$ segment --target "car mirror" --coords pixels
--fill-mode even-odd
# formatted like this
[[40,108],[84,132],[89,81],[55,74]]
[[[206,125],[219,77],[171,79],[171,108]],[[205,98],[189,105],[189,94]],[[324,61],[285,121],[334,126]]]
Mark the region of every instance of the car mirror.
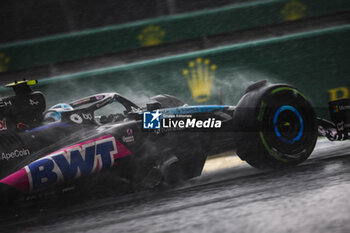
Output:
[[145,106],[147,106],[147,110],[149,111],[153,111],[154,110],[159,109],[161,108],[161,104],[158,102],[157,101],[149,103]]

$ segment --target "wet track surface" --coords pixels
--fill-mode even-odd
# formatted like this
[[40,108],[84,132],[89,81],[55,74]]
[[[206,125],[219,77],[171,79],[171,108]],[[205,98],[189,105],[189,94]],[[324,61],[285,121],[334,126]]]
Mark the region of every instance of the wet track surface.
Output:
[[350,232],[350,142],[329,142],[321,139],[310,159],[297,167],[281,171],[260,171],[234,159],[230,167],[225,160],[222,164],[209,161],[213,165],[207,165],[206,170],[202,176],[171,189],[156,191],[146,191],[130,194],[91,199],[82,201],[62,200],[56,205],[51,202],[38,202],[29,204],[25,206],[16,206],[1,215],[0,225],[3,232],[155,232]]

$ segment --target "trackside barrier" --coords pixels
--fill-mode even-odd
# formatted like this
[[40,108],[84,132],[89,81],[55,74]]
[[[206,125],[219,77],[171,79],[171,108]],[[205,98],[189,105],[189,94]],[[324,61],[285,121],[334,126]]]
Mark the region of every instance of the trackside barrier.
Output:
[[146,46],[150,46],[226,33],[244,29],[259,27],[306,18],[324,15],[342,11],[346,11],[350,10],[350,1],[344,0],[262,0],[247,3],[237,4],[231,6],[196,12],[165,17],[117,26],[112,26],[66,34],[18,42],[4,44],[0,45],[0,72],[3,72],[37,66],[113,53],[135,49]]
[[288,83],[296,86],[310,99],[315,107],[322,108],[319,112],[325,116],[327,109],[327,102],[330,100],[349,96],[350,82],[349,76],[350,70],[350,45],[347,38],[350,38],[350,25],[347,25],[277,38],[246,43],[164,58],[115,67],[56,77],[40,81],[35,88],[44,92],[47,96],[49,105],[60,102],[66,102],[92,94],[111,91],[118,92],[137,102],[144,102],[148,97],[162,93],[166,93],[176,96],[190,104],[235,104],[242,95],[246,87],[254,81],[264,79],[274,82]]

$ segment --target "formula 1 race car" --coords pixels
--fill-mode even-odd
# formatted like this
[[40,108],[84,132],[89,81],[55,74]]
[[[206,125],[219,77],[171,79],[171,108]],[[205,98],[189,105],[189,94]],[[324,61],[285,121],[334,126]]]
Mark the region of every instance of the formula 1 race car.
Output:
[[164,184],[171,185],[200,175],[208,155],[235,150],[238,156],[254,167],[263,169],[280,168],[297,165],[307,159],[313,150],[319,133],[333,140],[344,140],[349,137],[350,125],[349,121],[350,103],[347,99],[329,103],[333,122],[316,117],[314,110],[305,95],[292,86],[281,84],[269,84],[265,81],[256,82],[248,87],[244,95],[236,106],[219,105],[189,106],[175,97],[168,95],[159,95],[152,97],[145,107],[140,107],[117,93],[103,93],[83,98],[67,104],[58,104],[46,111],[45,98],[41,92],[34,92],[31,88],[37,81],[22,81],[6,85],[13,88],[16,95],[0,99],[0,196],[3,203],[21,197],[64,187],[88,180],[98,172],[102,173],[108,171],[109,176],[117,176],[136,184],[152,183],[154,186]]

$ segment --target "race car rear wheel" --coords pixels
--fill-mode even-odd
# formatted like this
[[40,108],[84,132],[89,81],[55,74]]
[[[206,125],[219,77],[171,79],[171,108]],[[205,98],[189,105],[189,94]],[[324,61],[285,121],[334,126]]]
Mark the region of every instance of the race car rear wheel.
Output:
[[316,117],[313,109],[310,103],[305,96],[300,91],[293,87],[285,85],[268,85],[266,84],[246,94],[239,103],[235,112],[235,124],[243,125],[246,127],[238,126],[240,130],[237,146],[237,153],[241,158],[254,167],[262,169],[271,168],[282,168],[299,164],[308,158],[314,148],[317,138]]

